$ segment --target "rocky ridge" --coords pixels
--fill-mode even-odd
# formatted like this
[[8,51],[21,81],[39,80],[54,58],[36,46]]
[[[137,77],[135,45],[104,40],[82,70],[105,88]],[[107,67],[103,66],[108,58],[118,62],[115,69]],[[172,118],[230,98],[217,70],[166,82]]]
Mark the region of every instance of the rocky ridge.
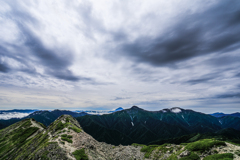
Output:
[[[144,159],[144,153],[140,152],[141,147],[127,146],[116,146],[97,141],[91,136],[84,132],[77,121],[72,117],[68,115],[64,115],[60,117],[53,123],[53,124],[49,126],[49,132],[51,129],[51,135],[52,135],[50,139],[51,142],[57,142],[60,147],[64,150],[65,150],[69,159],[75,159],[74,155],[72,153],[77,150],[84,148],[85,152],[88,156],[89,159],[99,160],[110,159]],[[66,134],[71,137],[72,143],[65,142],[62,140],[62,136]],[[59,122],[63,124],[64,126],[59,132],[56,127]],[[78,131],[70,129],[71,127],[77,127],[79,130]]]

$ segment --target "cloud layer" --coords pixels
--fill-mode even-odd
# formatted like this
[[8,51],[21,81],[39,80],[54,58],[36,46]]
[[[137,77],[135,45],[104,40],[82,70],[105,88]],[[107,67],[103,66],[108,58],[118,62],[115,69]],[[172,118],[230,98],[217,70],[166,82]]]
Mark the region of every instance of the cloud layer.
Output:
[[239,97],[240,39],[240,5],[237,0],[225,1],[195,1],[185,0],[180,2],[176,0],[164,1],[110,1],[106,0],[94,1],[87,0],[79,1],[75,0],[71,4],[66,1],[6,1],[0,0],[0,7],[0,86],[0,97],[1,107],[5,109],[18,108],[30,108],[51,109],[57,108],[74,109],[112,109],[120,106],[127,107],[138,105],[146,109],[157,110],[164,108],[176,107],[189,108],[206,112],[222,111],[227,112],[234,112],[239,110],[240,101]]

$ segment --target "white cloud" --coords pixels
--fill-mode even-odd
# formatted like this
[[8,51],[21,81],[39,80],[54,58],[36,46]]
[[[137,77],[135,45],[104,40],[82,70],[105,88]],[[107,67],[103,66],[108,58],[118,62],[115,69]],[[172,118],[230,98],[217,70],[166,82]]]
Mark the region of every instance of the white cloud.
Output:
[[0,114],[0,119],[7,120],[13,118],[22,118],[27,116],[31,113],[26,113],[12,112],[6,112],[8,113],[4,112],[6,113]]
[[[216,5],[218,5],[218,1],[195,1],[185,0],[180,2],[176,0],[166,1],[112,1],[108,0],[90,1],[56,1],[43,0],[39,1],[19,1],[11,2],[1,0],[0,5],[0,23],[1,27],[0,34],[0,47],[3,46],[8,52],[0,48],[0,62],[11,70],[7,73],[0,72],[0,101],[3,108],[11,107],[50,108],[86,108],[90,107],[112,109],[119,106],[128,107],[134,104],[154,110],[171,107],[199,108],[202,102],[192,99],[210,98],[227,90],[234,92],[238,82],[233,76],[239,64],[211,66],[208,62],[216,59],[217,53],[180,61],[170,65],[158,66],[153,66],[147,63],[136,62],[136,57],[123,56],[119,47],[124,43],[133,43],[137,40],[143,38],[150,47],[153,40],[165,35],[183,19],[196,15],[201,15]],[[37,47],[52,54],[58,61],[46,62],[46,55],[36,55]],[[222,55],[237,57],[236,52],[223,52]],[[28,37],[35,38],[35,44],[29,44]],[[53,66],[55,62],[64,63],[58,67]],[[129,97],[115,101],[115,97]],[[209,107],[213,104],[203,104]],[[192,23],[186,26],[191,28]],[[206,81],[200,84],[201,79]],[[58,74],[65,74],[63,77]],[[170,32],[169,37],[173,36]]]

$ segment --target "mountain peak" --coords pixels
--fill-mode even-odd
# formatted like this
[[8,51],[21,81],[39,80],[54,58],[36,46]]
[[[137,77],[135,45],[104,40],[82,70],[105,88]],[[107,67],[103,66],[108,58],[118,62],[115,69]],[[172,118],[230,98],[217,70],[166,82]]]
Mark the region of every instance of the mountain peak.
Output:
[[79,128],[81,128],[77,120],[70,115],[62,115],[59,117],[52,123],[51,124],[48,128],[48,131],[54,132],[60,129],[68,128],[68,126],[75,126]]
[[113,111],[118,111],[125,110],[121,107],[118,108]]
[[129,109],[141,110],[143,110],[137,106],[133,105],[135,106],[133,106]]

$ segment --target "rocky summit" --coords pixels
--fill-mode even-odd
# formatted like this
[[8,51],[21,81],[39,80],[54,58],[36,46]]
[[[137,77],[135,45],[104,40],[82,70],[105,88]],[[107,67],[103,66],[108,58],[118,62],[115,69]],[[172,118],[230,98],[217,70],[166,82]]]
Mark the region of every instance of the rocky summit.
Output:
[[203,139],[189,143],[173,144],[151,145],[132,144],[127,146],[119,145],[117,146],[97,141],[83,130],[76,119],[69,115],[62,115],[47,127],[33,119],[26,119],[16,123],[4,129],[0,130],[0,159],[17,160],[24,160],[28,159],[35,160],[76,160],[112,160],[110,159],[122,160],[165,159],[172,160],[179,159],[183,160],[192,159],[204,159],[204,160],[225,158],[232,159],[240,159],[240,146],[221,141],[214,139]]

